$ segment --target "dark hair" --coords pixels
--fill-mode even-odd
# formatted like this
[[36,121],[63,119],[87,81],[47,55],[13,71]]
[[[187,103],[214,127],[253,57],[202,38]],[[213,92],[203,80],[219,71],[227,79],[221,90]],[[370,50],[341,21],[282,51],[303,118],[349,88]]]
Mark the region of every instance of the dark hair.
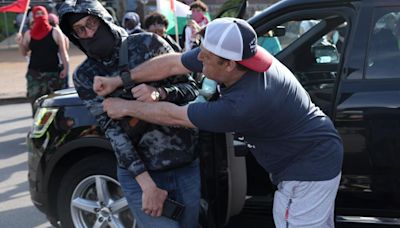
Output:
[[208,8],[206,4],[199,0],[197,0],[193,2],[188,6],[190,6],[190,10],[192,10],[194,8],[200,9],[204,12],[207,12],[208,10]]
[[160,13],[156,12],[154,12],[146,16],[146,17],[144,21],[144,28],[147,29],[152,25],[157,24],[163,24],[167,29],[168,25],[168,21],[164,15]]
[[[234,62],[238,63],[236,65],[237,70],[244,71],[249,71],[250,69],[242,65],[237,61]],[[221,57],[217,55],[216,55],[219,59],[219,61],[217,62],[220,66],[221,65],[226,62],[230,61],[234,61],[232,60],[231,60]]]

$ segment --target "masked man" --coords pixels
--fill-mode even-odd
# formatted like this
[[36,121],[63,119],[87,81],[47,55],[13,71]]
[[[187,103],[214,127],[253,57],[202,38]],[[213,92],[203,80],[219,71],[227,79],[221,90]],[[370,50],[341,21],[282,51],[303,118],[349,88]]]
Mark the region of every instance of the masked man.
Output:
[[[129,37],[124,29],[115,25],[111,16],[98,1],[88,0],[80,1],[67,1],[60,6],[59,13],[61,19],[60,27],[73,43],[79,47],[88,57],[74,72],[73,80],[78,94],[105,133],[110,140],[118,161],[118,178],[132,212],[140,227],[196,227],[198,218],[200,191],[199,165],[194,150],[197,138],[197,131],[184,128],[172,128],[148,124],[142,129],[142,134],[133,138],[128,134],[126,121],[112,121],[103,110],[102,103],[104,97],[96,95],[92,89],[94,75],[103,75],[109,77],[119,77],[124,80],[127,88],[131,83],[129,70],[119,68],[119,62],[124,60],[119,54],[121,47],[121,43],[125,41],[127,51],[128,67],[130,69],[150,58],[165,53],[172,52],[172,48],[159,36],[149,33],[142,33]],[[146,102],[154,102],[162,100],[171,101],[177,104],[185,104],[197,96],[197,90],[195,82],[184,76],[136,86],[132,89],[135,99]],[[161,216],[164,200],[168,197],[185,205],[185,210],[178,222]],[[72,228],[73,224],[62,224]]]

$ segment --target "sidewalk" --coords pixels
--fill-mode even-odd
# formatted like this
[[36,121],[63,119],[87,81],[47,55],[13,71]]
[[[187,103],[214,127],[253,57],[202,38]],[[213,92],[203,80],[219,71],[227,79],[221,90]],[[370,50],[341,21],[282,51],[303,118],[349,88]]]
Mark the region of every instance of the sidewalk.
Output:
[[[0,43],[0,104],[6,104],[22,102],[26,102],[26,81],[25,76],[27,69],[28,64],[26,60],[19,52],[18,48],[16,44],[12,42],[13,36],[8,39]],[[72,74],[75,69],[86,57],[81,51],[72,44],[71,43],[69,52],[70,60],[70,66],[69,85],[72,86]]]

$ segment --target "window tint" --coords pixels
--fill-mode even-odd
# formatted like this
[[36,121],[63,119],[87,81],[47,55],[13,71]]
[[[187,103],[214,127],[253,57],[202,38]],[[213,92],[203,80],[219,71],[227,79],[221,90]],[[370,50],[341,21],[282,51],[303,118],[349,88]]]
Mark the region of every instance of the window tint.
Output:
[[262,36],[258,39],[259,45],[263,47],[271,53],[275,55],[280,54],[279,59],[284,64],[293,72],[295,76],[309,94],[313,102],[318,106],[326,113],[331,113],[332,102],[334,97],[334,90],[338,77],[338,71],[340,68],[341,52],[345,44],[348,25],[345,19],[339,15],[331,14],[329,11],[317,18],[310,19],[309,12],[305,12],[304,18],[298,13],[295,19],[290,19],[267,28],[272,30],[261,32]]
[[[312,34],[319,32],[312,29],[318,24],[325,21],[324,20],[304,19],[305,20],[288,21],[278,26],[273,30],[268,31],[262,36],[258,37],[258,44],[263,47],[272,54],[275,55],[289,46],[308,32]],[[326,64],[339,63],[340,59],[340,52],[344,42],[344,38],[346,30],[347,23],[345,22],[333,29],[320,35],[317,40],[309,49],[309,51],[313,58],[313,63],[320,64]]]
[[280,35],[274,34],[274,31],[268,31],[263,35],[258,38],[258,44],[263,47],[272,54],[277,54],[283,49],[284,49],[292,43],[298,39],[305,33],[320,22],[317,20],[303,19],[305,20],[293,21],[289,21],[279,26],[285,30],[284,34]]
[[368,54],[366,68],[366,73],[365,77],[369,79],[400,78],[400,47],[399,43],[400,33],[400,9],[396,10],[391,9],[389,10],[380,9],[376,11],[374,18],[375,24],[370,37]]

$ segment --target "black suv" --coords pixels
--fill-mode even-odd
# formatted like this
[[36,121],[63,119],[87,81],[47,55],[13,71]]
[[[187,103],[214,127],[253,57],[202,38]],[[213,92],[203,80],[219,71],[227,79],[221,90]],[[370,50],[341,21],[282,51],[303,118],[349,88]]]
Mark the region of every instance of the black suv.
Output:
[[[260,43],[293,71],[314,102],[332,118],[344,141],[345,153],[341,183],[336,203],[336,222],[399,224],[400,204],[400,52],[399,47],[400,25],[400,0],[288,0],[278,2],[248,20],[258,34]],[[54,225],[59,220],[64,227],[89,227],[109,223],[121,228],[135,226],[135,221],[129,212],[115,176],[116,162],[110,144],[80,100],[74,90],[70,89],[58,92],[38,100],[39,109],[35,116],[34,125],[28,137],[29,145],[29,180],[31,197],[36,206],[45,213]],[[230,134],[220,134],[201,132],[199,149],[201,156],[202,180],[202,211],[200,223],[203,227],[221,227],[229,221],[230,217],[239,213],[265,216],[271,212],[271,201],[274,188],[266,177],[267,173],[258,166],[244,144],[237,140]]]

